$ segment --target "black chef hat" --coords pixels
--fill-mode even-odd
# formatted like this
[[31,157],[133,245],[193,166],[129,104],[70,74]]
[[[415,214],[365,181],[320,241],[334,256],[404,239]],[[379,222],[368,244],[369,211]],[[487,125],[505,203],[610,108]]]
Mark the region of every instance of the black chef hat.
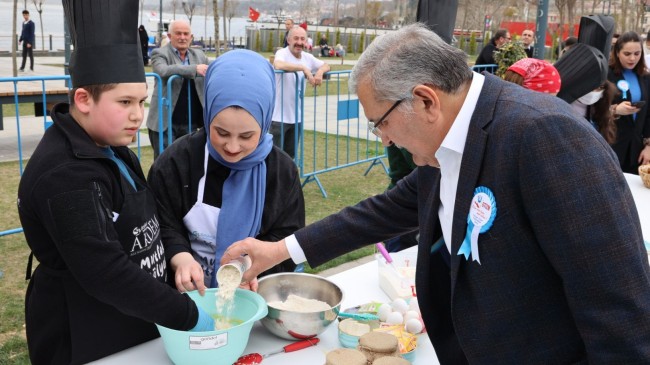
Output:
[[615,22],[613,17],[605,15],[590,15],[581,17],[579,29],[578,42],[594,47],[606,55],[610,54],[612,38],[614,32]]
[[571,103],[602,85],[607,80],[608,66],[608,60],[601,51],[591,46],[581,43],[577,43],[570,48],[554,65],[560,74],[561,80],[561,88],[557,96],[569,103]]
[[70,60],[70,74],[73,87],[92,85],[116,83],[134,83],[145,82],[145,76],[138,31],[138,7],[139,1],[131,0],[62,0],[74,48]]

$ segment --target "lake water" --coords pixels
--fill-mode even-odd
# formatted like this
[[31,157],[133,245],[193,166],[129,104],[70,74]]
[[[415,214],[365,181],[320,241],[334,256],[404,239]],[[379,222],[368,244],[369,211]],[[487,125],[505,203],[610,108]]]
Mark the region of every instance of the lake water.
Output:
[[[45,36],[45,49],[50,49],[49,36],[52,35],[52,48],[55,50],[64,48],[64,28],[63,8],[59,0],[54,4],[43,3],[43,32]],[[12,28],[11,15],[13,11],[13,2],[0,1],[0,14],[6,14],[0,22],[0,51],[10,51]],[[206,19],[205,14],[195,14],[192,20],[192,28],[194,35],[197,40],[202,38],[207,39],[214,36],[214,20],[209,13]],[[230,22],[229,38],[235,37],[238,44],[240,37],[245,37],[245,27],[249,24],[246,18],[233,18]],[[147,28],[149,35],[154,35],[157,23],[160,17],[159,13],[152,14],[152,10],[145,10],[142,15],[142,22]],[[41,32],[39,15],[32,2],[28,1],[28,8],[31,18],[36,24],[36,49],[41,50]],[[22,15],[23,2],[19,0],[18,11],[17,35],[20,34],[23,20]],[[176,10],[176,19],[188,19],[180,8]],[[220,35],[223,40],[223,17],[219,18],[219,24]],[[173,20],[173,14],[164,12],[163,20]]]

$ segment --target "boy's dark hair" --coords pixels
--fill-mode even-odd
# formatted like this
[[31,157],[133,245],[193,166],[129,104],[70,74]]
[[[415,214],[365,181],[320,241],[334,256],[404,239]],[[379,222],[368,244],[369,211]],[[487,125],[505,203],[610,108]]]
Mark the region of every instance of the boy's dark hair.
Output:
[[112,84],[107,84],[89,85],[75,88],[70,90],[69,93],[70,106],[73,107],[75,103],[74,102],[74,97],[76,90],[81,89],[85,89],[89,93],[95,103],[98,101],[103,93],[110,90],[114,89],[119,84],[115,83],[110,83]]
[[29,14],[29,11],[28,10],[24,10],[23,9],[22,14]]

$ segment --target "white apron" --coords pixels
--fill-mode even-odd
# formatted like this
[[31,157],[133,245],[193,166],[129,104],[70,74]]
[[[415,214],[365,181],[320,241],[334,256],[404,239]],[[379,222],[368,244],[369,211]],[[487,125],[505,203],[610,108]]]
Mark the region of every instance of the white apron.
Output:
[[216,287],[216,280],[213,280],[215,270],[217,226],[220,208],[208,205],[203,203],[205,184],[209,155],[206,144],[205,150],[204,167],[204,173],[199,181],[197,195],[197,200],[188,213],[184,216],[183,221],[188,231],[193,257],[202,267],[204,274],[204,282],[207,287]]

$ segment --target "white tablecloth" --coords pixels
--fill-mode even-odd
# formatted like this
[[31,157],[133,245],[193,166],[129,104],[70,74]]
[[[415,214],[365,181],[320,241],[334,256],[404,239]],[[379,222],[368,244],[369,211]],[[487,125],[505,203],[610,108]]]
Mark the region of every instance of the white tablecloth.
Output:
[[[376,260],[329,277],[333,281],[343,289],[344,299],[341,308],[344,309],[372,301],[389,302],[390,300],[379,287]],[[274,355],[263,360],[263,365],[284,365],[288,364],[315,365],[321,365],[325,363],[325,355],[328,351],[340,347],[336,325],[332,324],[324,333],[319,336],[321,340],[317,346],[290,353]],[[161,339],[156,339],[94,362],[92,364],[113,365],[131,364],[148,365],[156,365],[173,364],[166,355]],[[624,174],[634,197],[639,214],[645,240],[650,242],[650,189],[645,188],[639,176],[628,174]],[[255,352],[264,353],[276,350],[290,343],[271,335],[259,322],[254,325],[245,353]],[[414,365],[439,365],[438,361],[429,339],[426,335],[420,335],[418,339],[418,346]],[[415,251],[416,247],[408,249]]]
[[[372,261],[332,276],[328,278],[340,286],[344,294],[342,309],[373,301],[390,302],[389,299],[379,287],[376,261]],[[271,356],[263,360],[263,365],[285,365],[290,364],[313,365],[323,365],[325,361],[325,354],[331,350],[342,347],[339,342],[336,322],[319,336],[320,342],[317,346],[290,353],[284,353]],[[113,365],[131,364],[148,365],[157,365],[172,364],[165,352],[161,339],[156,339],[94,362],[92,364]],[[244,354],[253,352],[264,353],[279,349],[292,342],[275,337],[268,332],[258,321],[253,328]],[[430,341],[426,334],[418,336],[418,345],[414,365],[439,365],[438,361]],[[408,249],[416,251],[415,247]],[[215,360],[215,365],[220,364]]]
[[650,242],[650,190],[644,186],[641,179],[638,175],[628,174],[624,174],[630,188],[632,192],[640,219],[644,239],[648,242]]

